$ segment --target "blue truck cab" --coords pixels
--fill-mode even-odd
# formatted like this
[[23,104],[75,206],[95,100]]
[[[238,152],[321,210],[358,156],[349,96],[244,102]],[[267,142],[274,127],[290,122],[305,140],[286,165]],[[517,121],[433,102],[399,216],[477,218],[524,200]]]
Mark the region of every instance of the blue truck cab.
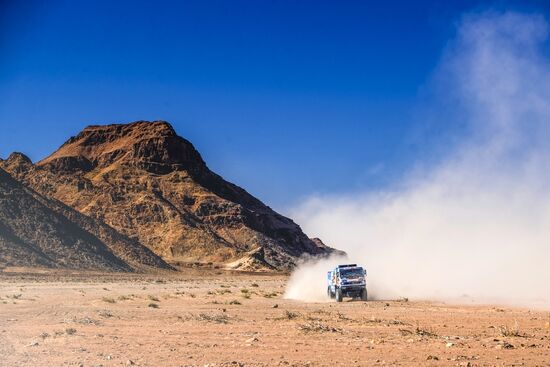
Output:
[[340,302],[346,297],[358,298],[367,302],[366,274],[366,270],[356,264],[347,264],[345,265],[339,265],[327,273],[327,294],[330,298]]

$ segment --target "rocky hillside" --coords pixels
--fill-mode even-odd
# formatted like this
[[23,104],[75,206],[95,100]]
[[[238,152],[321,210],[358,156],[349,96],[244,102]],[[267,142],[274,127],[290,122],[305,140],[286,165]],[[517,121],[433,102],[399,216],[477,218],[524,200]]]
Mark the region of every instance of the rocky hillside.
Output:
[[174,262],[204,262],[223,263],[235,269],[290,269],[301,256],[323,256],[334,251],[320,242],[309,239],[293,221],[275,212],[241,188],[226,181],[208,168],[200,155],[190,142],[177,135],[170,124],[160,121],[152,122],[140,121],[134,123],[88,127],[65,143],[55,153],[34,165],[23,156],[14,154],[0,165],[18,179],[42,194],[57,199],[85,215],[105,223],[119,232],[138,241],[166,260]]
[[[126,238],[104,224],[98,224],[92,220],[56,201],[45,198],[16,181],[4,170],[0,169],[0,266],[35,266],[114,271],[123,271],[144,270],[148,268],[170,268],[167,264],[143,246]],[[107,245],[102,239],[83,228],[95,229],[97,233],[103,233],[103,239],[108,239]]]

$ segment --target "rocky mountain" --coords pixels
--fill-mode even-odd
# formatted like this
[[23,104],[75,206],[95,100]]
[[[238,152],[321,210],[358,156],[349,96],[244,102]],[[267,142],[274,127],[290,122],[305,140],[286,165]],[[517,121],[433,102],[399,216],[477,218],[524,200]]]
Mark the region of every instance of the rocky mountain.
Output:
[[14,154],[0,164],[6,170],[19,180],[43,195],[54,198],[83,214],[106,224],[122,234],[138,241],[169,262],[203,262],[222,263],[234,269],[290,269],[301,256],[323,256],[335,251],[321,242],[309,239],[293,221],[277,213],[241,188],[226,181],[208,168],[201,156],[189,141],[177,135],[171,125],[163,121],[140,121],[132,123],[88,127],[65,143],[50,156],[35,164],[23,156]]
[[[131,241],[104,224],[98,223],[54,200],[45,198],[16,181],[4,170],[0,169],[0,266],[32,266],[103,270],[108,271],[122,271],[145,270],[151,268],[171,268],[164,261],[136,241]],[[100,234],[96,236],[92,232]]]

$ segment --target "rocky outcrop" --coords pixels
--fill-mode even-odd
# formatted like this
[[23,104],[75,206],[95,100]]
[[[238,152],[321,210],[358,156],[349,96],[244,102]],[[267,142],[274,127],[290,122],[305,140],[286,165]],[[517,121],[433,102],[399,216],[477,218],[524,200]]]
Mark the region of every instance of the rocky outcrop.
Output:
[[209,169],[198,152],[189,141],[177,135],[171,125],[162,121],[149,122],[139,121],[134,123],[87,127],[77,135],[71,138],[50,156],[34,165],[19,155],[13,155],[0,164],[20,180],[42,194],[55,198],[81,213],[106,224],[122,234],[138,241],[166,260],[177,262],[212,262],[230,264],[235,268],[291,269],[301,256],[323,256],[333,252],[331,248],[309,239],[293,221],[275,212],[243,189],[226,181]]
[[[15,180],[4,170],[0,169],[0,266],[35,266],[112,271],[123,271],[146,270],[150,268],[171,268],[167,264],[149,250],[135,241],[125,238],[104,224],[99,224],[77,212],[54,200],[48,199],[25,187]],[[32,163],[22,155],[12,155],[8,160],[12,164],[18,163],[25,165]],[[100,233],[97,237],[93,232]]]

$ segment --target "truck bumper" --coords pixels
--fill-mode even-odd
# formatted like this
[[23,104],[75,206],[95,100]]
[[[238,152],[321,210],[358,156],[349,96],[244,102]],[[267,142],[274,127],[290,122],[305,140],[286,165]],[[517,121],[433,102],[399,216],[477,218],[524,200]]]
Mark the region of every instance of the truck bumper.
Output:
[[347,297],[360,297],[362,291],[367,287],[364,285],[351,285],[347,286],[341,286],[340,288],[342,292],[343,295]]

